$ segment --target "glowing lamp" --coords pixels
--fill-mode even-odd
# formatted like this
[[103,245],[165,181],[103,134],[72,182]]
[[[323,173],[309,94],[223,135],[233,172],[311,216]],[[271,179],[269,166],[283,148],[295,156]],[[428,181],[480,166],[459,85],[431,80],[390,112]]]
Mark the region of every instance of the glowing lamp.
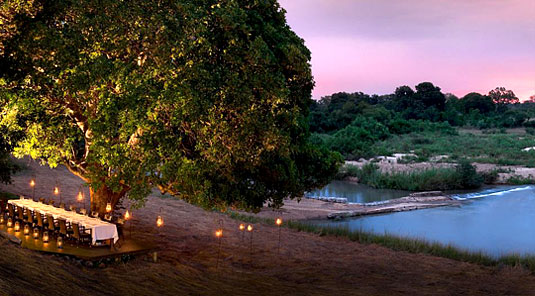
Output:
[[157,227],[162,227],[164,225],[164,221],[162,217],[163,216],[158,216],[156,222]]
[[52,192],[56,195],[59,195],[59,187],[55,186],[57,187],[54,187],[54,191]]
[[59,249],[63,249],[63,238],[60,236],[58,236],[57,241],[57,248]]
[[111,203],[107,203],[106,208],[106,212],[111,212],[112,211],[112,207]]
[[43,234],[43,243],[48,243],[49,241],[49,235],[48,231],[45,231]]
[[223,231],[222,229],[218,229],[215,233],[215,234],[217,238],[221,238],[223,235]]
[[0,218],[0,224],[3,224],[5,221],[5,219],[3,215],[1,215]]
[[132,217],[131,216],[128,210],[127,210],[124,216],[125,221],[126,220],[128,220]]
[[8,228],[12,228],[13,227],[13,223],[12,218],[8,218],[7,226]]
[[275,222],[277,226],[281,226],[283,221],[282,220],[281,218],[277,218]]
[[33,231],[33,237],[34,239],[38,239],[39,237],[39,230],[38,228],[34,228]]
[[253,231],[253,226],[252,225],[248,225],[247,227],[247,231],[249,232]]
[[244,224],[240,224],[239,226],[239,230],[241,231],[245,230],[245,225]]
[[83,200],[83,193],[80,191],[79,191],[77,196],[77,200],[78,202],[82,202]]
[[25,236],[31,235],[30,234],[30,227],[27,223],[24,227],[23,232]]
[[30,181],[30,186],[33,187],[35,186],[35,180],[32,178]]
[[20,222],[18,221],[15,222],[14,230],[15,232],[19,232],[20,230]]

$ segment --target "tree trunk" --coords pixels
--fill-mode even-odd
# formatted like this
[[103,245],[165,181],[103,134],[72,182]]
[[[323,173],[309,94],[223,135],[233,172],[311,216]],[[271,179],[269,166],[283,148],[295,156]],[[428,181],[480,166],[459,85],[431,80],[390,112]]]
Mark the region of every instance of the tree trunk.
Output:
[[108,187],[103,185],[95,191],[91,186],[90,189],[90,195],[91,211],[95,211],[99,213],[99,216],[103,217],[104,215],[108,213],[106,209],[108,203],[111,203],[111,207],[112,209],[111,214],[115,209],[115,207],[122,197],[124,197],[126,193],[125,191],[118,192],[114,192]]

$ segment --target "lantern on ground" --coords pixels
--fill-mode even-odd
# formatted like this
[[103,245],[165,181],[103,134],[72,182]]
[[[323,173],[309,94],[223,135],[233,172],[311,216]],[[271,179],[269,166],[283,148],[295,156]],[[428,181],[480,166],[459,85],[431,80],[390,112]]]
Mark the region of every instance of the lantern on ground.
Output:
[[25,236],[31,235],[30,234],[30,227],[27,223],[26,225],[25,223],[23,232]]
[[275,222],[275,223],[278,227],[279,228],[278,235],[278,253],[280,253],[281,239],[281,227],[283,222],[281,218],[277,218]]
[[162,227],[164,224],[164,220],[161,214],[163,208],[161,207],[159,211],[159,214],[156,220],[156,224],[158,228]]
[[39,230],[38,228],[34,228],[33,231],[33,237],[34,239],[38,239],[39,237]]
[[43,234],[43,243],[48,243],[49,241],[49,235],[48,231],[45,231]]
[[57,241],[57,248],[59,249],[63,249],[63,240],[62,236],[58,236]]
[[106,206],[106,212],[108,212],[108,213],[112,211],[112,207],[111,203],[108,202]]
[[7,225],[8,228],[12,228],[13,226],[12,218],[8,218]]
[[18,221],[15,222],[14,230],[15,232],[19,232],[20,230],[20,222]]
[[4,224],[5,220],[4,215],[0,215],[0,224]]
[[277,226],[281,227],[280,226],[282,225],[282,219],[281,218],[277,218],[275,222]]

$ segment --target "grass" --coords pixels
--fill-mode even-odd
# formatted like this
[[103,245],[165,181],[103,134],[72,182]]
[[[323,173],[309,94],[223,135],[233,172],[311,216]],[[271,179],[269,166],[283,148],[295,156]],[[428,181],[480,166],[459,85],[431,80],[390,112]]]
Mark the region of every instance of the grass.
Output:
[[[430,242],[425,240],[398,236],[389,234],[376,234],[360,230],[352,230],[342,227],[320,226],[307,222],[289,220],[283,223],[284,227],[304,232],[313,233],[323,236],[345,237],[352,241],[364,244],[377,244],[398,251],[403,251],[418,254],[426,254],[434,256],[446,258],[458,261],[472,263],[487,266],[522,266],[535,275],[535,256],[532,255],[524,256],[513,254],[496,258],[489,255],[481,251],[478,252],[466,250],[450,245],[446,245],[436,242]],[[270,225],[274,225],[274,220],[246,215],[230,211],[229,216],[234,219],[246,222],[255,223],[262,223]]]
[[400,135],[395,135],[383,141],[375,143],[371,149],[378,155],[385,155],[395,153],[414,153],[420,157],[426,158],[441,155],[448,155],[450,161],[466,158],[473,162],[486,163],[492,163],[500,165],[523,165],[529,167],[535,167],[535,151],[526,152],[521,150],[527,147],[535,146],[535,135],[525,134],[520,134],[515,132],[497,133],[476,133],[462,130],[456,135],[433,132],[423,132]]

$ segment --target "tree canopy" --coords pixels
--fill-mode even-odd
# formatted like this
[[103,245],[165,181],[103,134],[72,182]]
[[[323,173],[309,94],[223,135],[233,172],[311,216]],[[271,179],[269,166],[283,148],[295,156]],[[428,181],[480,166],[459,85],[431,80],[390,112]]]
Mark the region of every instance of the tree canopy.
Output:
[[26,138],[18,143],[15,153],[41,159],[52,166],[61,164],[90,184],[92,209],[103,212],[108,201],[115,205],[126,195],[141,204],[154,186],[193,203],[208,207],[237,207],[250,210],[258,209],[267,201],[273,206],[280,206],[285,197],[300,197],[304,191],[326,184],[336,172],[341,160],[337,154],[309,143],[307,119],[313,82],[310,69],[310,53],[302,41],[286,24],[284,12],[275,0],[263,1],[228,0],[224,1],[153,1],[145,0],[31,1],[7,1],[2,8],[2,21],[10,23],[9,30],[1,34],[0,79],[6,101],[3,113],[24,123],[9,126],[26,132]]

